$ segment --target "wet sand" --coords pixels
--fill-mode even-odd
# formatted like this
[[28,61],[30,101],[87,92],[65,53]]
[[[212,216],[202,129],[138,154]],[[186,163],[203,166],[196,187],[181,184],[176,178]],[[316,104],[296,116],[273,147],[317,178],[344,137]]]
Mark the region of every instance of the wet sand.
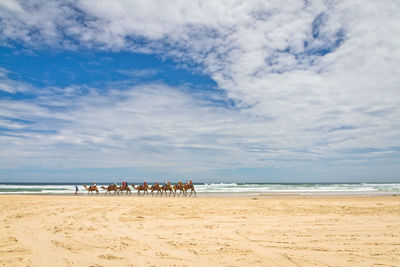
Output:
[[173,266],[371,266],[400,266],[400,196],[373,197],[224,197],[170,198],[111,196],[4,196],[0,197],[0,266]]

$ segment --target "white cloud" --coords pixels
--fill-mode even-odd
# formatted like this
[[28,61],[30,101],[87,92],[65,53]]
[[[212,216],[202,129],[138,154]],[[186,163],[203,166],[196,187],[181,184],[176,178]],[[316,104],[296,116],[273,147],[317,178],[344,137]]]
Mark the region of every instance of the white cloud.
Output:
[[[52,101],[57,103],[57,107],[62,106],[71,108],[59,110],[47,106],[48,96],[41,97],[34,103],[28,100],[22,101],[1,100],[0,120],[12,131],[0,138],[4,156],[2,163],[3,167],[18,166],[23,162],[29,166],[41,165],[62,167],[66,164],[71,167],[120,167],[127,166],[158,167],[169,167],[177,169],[207,169],[233,166],[240,163],[257,164],[258,156],[246,151],[249,144],[263,137],[258,133],[242,129],[245,125],[253,130],[259,126],[256,118],[250,119],[247,114],[215,105],[211,102],[190,96],[182,91],[159,84],[139,86],[126,91],[111,91],[104,96],[93,91],[88,95],[77,98],[69,98],[64,95],[52,95]],[[4,155],[12,150],[14,155]],[[273,150],[269,157],[276,153]],[[11,120],[18,117],[17,121]],[[27,126],[26,121],[31,122]],[[46,157],[46,163],[42,162]]]
[[117,71],[119,73],[128,77],[135,78],[148,78],[152,77],[157,74],[161,72],[161,71],[157,69],[153,69],[149,68],[150,69],[124,69]]
[[32,86],[28,84],[18,80],[18,76],[13,78],[9,76],[13,76],[14,73],[11,72],[1,67],[0,68],[0,91],[2,91],[13,94],[19,92],[27,92],[31,90]]
[[[180,159],[174,162],[198,162],[207,166],[228,166],[229,163],[253,167],[304,159],[347,159],[351,157],[346,151],[365,151],[354,155],[357,157],[368,157],[370,147],[376,155],[393,155],[393,147],[400,147],[400,5],[398,1],[181,1],[172,3],[166,1],[44,1],[39,3],[6,1],[7,8],[0,10],[0,23],[1,38],[5,44],[10,39],[37,46],[46,45],[74,49],[80,45],[98,49],[154,53],[198,68],[216,81],[220,89],[225,91],[228,97],[234,100],[238,109],[216,109],[196,102],[196,99],[173,89],[130,90],[129,101],[117,102],[113,107],[101,96],[93,97],[93,101],[100,101],[74,110],[85,115],[69,114],[73,127],[62,130],[55,141],[84,146],[85,144],[111,143],[104,149],[119,159],[120,165],[129,164],[126,161],[130,156],[120,150],[127,147],[141,156],[142,161],[134,164],[148,164],[149,157],[156,158],[155,162],[167,162],[174,157],[169,157],[167,150]],[[3,82],[3,90],[11,92],[10,85]],[[156,90],[149,99],[147,94],[152,90]],[[149,146],[153,149],[160,149],[151,154]],[[219,155],[209,160],[208,155]],[[107,122],[94,125],[95,121]]]

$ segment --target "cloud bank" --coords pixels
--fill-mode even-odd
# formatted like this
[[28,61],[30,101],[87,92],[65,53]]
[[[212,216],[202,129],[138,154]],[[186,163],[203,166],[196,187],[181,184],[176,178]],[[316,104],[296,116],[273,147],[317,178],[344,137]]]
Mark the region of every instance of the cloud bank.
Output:
[[[275,166],[306,166],[308,162],[322,161],[334,164],[379,161],[398,162],[400,146],[400,17],[400,5],[398,1],[183,1],[172,3],[165,1],[20,1],[8,0],[0,2],[0,40],[3,45],[22,44],[33,49],[48,48],[74,50],[85,48],[109,51],[126,51],[151,54],[174,60],[180,67],[208,74],[217,84],[222,95],[196,95],[187,88],[173,88],[157,82],[123,90],[110,90],[104,95],[95,88],[89,88],[90,93],[81,96],[77,87],[59,88],[62,94],[54,94],[55,87],[47,93],[40,93],[35,101],[1,99],[1,126],[9,130],[2,138],[2,147],[16,154],[1,162],[2,167],[18,166],[21,158],[26,165],[61,166],[147,166],[170,167],[174,169],[219,169],[243,167],[252,168]],[[0,69],[0,89],[10,93],[33,89],[10,76],[6,69]],[[234,104],[224,106],[215,105],[213,98],[222,96]],[[56,151],[61,155],[67,155],[68,159],[54,157],[49,151]],[[39,162],[47,152],[53,156],[45,162]],[[22,135],[18,129],[26,129]]]

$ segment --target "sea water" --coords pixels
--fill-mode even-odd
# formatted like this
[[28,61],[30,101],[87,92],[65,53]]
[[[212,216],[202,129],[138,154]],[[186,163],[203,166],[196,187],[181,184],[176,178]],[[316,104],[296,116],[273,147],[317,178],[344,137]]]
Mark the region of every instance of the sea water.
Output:
[[[400,194],[400,183],[195,183],[195,190],[201,195],[238,195],[242,194],[247,195],[273,194],[290,195],[393,195]],[[0,194],[73,194],[75,191],[75,185],[78,185],[79,193],[86,192],[82,182],[78,184],[72,183],[0,183]],[[106,192],[99,187],[109,185],[98,183],[99,192]],[[90,185],[90,183],[85,184]]]

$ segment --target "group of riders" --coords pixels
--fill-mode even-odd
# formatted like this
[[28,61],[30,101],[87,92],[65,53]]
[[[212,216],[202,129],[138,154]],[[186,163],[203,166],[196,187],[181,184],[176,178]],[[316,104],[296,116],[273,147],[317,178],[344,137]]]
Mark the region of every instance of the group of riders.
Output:
[[[185,184],[180,180],[178,184],[172,185],[169,180],[165,180],[165,183],[161,186],[157,180],[154,185],[148,185],[145,180],[143,184],[136,186],[132,183],[132,187],[138,191],[139,195],[141,190],[144,193],[149,193],[149,190],[153,194],[155,190],[158,196],[159,193],[163,194],[163,192],[171,194],[176,195],[179,190],[181,195],[182,193],[186,195],[188,191],[190,191],[190,195],[194,192],[196,196],[196,192],[193,183],[191,179],[187,179]],[[125,191],[130,193],[129,183],[124,179],[120,188],[115,182],[107,187],[101,186],[102,189],[107,190],[105,194],[110,193],[114,190],[114,194],[120,192]],[[94,192],[94,191],[98,193],[98,190],[96,182],[93,182],[91,186],[87,188],[85,185],[85,188],[90,192]]]

